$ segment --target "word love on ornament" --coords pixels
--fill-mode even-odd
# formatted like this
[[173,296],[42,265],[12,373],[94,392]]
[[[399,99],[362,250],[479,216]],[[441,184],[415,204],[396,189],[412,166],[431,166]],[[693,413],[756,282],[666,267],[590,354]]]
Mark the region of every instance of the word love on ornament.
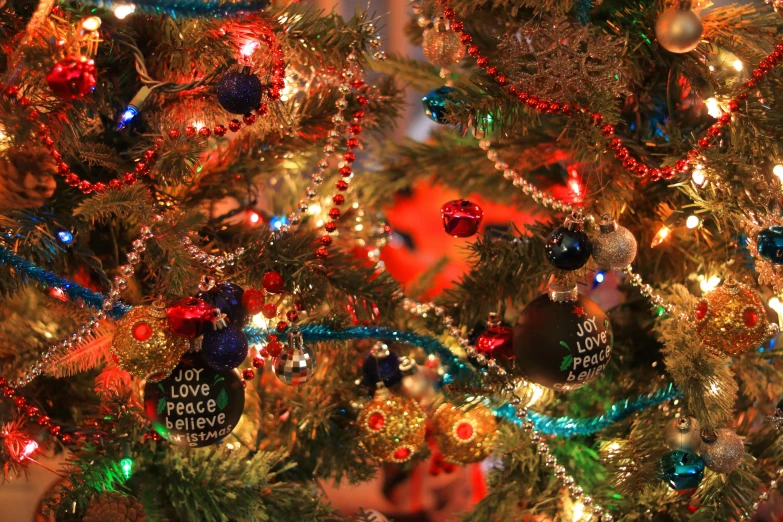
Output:
[[148,382],[144,390],[144,411],[158,433],[175,445],[194,447],[202,447],[216,443],[232,432],[242,415],[244,404],[244,388],[238,373],[234,370],[215,370],[205,364],[199,355],[184,358],[168,378],[156,383]]

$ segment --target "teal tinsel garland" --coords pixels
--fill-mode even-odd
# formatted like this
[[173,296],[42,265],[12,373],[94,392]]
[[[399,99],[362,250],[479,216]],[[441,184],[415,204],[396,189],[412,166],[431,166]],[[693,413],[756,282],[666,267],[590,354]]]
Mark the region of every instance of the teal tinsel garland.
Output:
[[[107,297],[103,294],[92,291],[42,268],[25,259],[3,246],[0,246],[0,264],[4,264],[15,270],[19,277],[25,280],[31,280],[41,285],[60,289],[72,300],[81,300],[93,309],[100,309]],[[117,301],[109,315],[115,318],[122,317],[131,307]]]

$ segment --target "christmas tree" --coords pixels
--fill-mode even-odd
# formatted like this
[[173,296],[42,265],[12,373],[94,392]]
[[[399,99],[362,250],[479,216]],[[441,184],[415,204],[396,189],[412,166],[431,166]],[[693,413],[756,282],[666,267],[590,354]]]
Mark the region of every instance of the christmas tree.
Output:
[[[487,488],[462,521],[774,520],[781,507],[783,359],[776,343],[783,290],[783,149],[782,21],[777,2],[719,6],[682,0],[425,0],[414,2],[407,34],[427,60],[384,52],[379,19],[364,10],[345,18],[304,1],[230,0],[49,1],[7,0],[0,9],[4,62],[0,100],[0,294],[0,459],[3,482],[24,476],[43,454],[64,454],[60,484],[47,495],[44,509],[58,521],[381,521],[382,515],[360,501],[355,514],[337,511],[322,490],[322,484],[363,484],[380,473],[444,475],[485,462]],[[443,240],[466,248],[468,269],[434,298],[430,294],[445,264],[431,254],[415,279],[400,283],[387,268],[397,249],[430,249]],[[405,106],[405,89],[426,93],[418,110],[438,125],[425,142],[390,138]],[[388,206],[396,198],[440,210],[435,234],[415,204]],[[511,222],[493,222],[489,204],[519,210]],[[464,199],[436,201],[429,184],[456,190]]]

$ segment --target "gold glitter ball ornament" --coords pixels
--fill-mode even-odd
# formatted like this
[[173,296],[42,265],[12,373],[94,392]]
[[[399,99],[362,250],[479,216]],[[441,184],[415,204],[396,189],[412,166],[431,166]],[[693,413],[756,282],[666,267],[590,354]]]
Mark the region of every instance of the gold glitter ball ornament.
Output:
[[191,344],[188,339],[177,336],[169,329],[165,306],[157,301],[150,306],[137,306],[133,308],[118,321],[111,345],[111,353],[120,368],[134,375],[155,382],[169,376]]
[[467,411],[457,408],[450,404],[444,402],[435,412],[432,419],[434,436],[437,447],[443,454],[446,461],[453,464],[462,465],[478,462],[485,459],[492,452],[497,426],[497,421],[490,409],[482,405],[478,405]]
[[714,431],[702,430],[702,445],[700,454],[707,468],[717,473],[729,473],[739,466],[744,456],[744,445],[742,439],[733,431],[729,429],[719,429]]
[[592,240],[592,256],[597,265],[604,270],[621,270],[629,266],[634,261],[637,251],[637,241],[631,232],[626,228],[618,225],[610,215],[604,214],[601,219],[600,226],[600,234]]
[[697,332],[702,344],[706,349],[727,355],[738,355],[760,346],[768,337],[769,325],[764,307],[758,295],[746,285],[729,278],[722,285],[708,293],[698,302],[694,310],[694,318]]
[[461,43],[459,34],[451,30],[449,22],[443,18],[439,18],[434,21],[434,27],[423,30],[423,40],[422,45],[423,53],[429,62],[438,67],[448,67],[453,65],[460,61],[465,55],[465,46]]
[[373,399],[363,408],[358,417],[361,445],[374,457],[384,462],[391,462],[400,463],[408,461],[415,454],[425,441],[426,428],[425,424],[426,416],[417,402],[413,399],[392,395],[385,387],[377,390]]

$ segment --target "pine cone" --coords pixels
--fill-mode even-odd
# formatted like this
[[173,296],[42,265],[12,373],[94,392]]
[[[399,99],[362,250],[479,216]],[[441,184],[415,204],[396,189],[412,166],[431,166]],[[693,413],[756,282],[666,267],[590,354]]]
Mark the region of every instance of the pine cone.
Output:
[[144,509],[140,502],[133,496],[128,496],[115,492],[103,492],[90,501],[82,522],[145,522],[146,518]]
[[47,150],[40,147],[26,145],[24,146],[12,147],[7,150],[4,158],[0,158],[0,208],[12,209],[29,208],[43,205],[48,198],[52,196],[56,187],[54,176],[57,172],[57,167]]

